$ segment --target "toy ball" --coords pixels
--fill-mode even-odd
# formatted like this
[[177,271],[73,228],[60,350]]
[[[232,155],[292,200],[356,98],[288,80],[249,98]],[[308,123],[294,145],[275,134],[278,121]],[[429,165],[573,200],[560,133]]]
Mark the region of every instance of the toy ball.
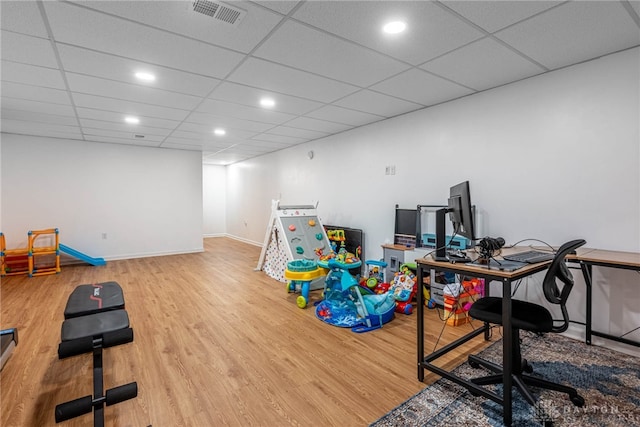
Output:
[[436,308],[436,304],[435,300],[431,299],[430,298],[427,302],[427,306],[429,309],[433,309]]

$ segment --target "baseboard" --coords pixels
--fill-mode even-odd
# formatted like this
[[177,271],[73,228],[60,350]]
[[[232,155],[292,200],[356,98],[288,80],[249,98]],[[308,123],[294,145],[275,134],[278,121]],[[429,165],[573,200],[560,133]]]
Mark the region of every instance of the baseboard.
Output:
[[228,234],[226,234],[225,237],[226,237],[243,242],[249,244],[260,247],[264,246],[263,245],[263,243],[257,242],[251,240],[236,236]]
[[204,234],[203,237],[204,238],[223,237],[224,237],[227,235],[224,233],[215,233],[211,234]]
[[186,254],[193,253],[199,253],[204,252],[204,248],[202,247],[188,250],[178,251],[155,252],[143,253],[127,254],[108,257],[103,257],[107,261],[114,261],[128,259],[142,258],[163,256],[176,255]]

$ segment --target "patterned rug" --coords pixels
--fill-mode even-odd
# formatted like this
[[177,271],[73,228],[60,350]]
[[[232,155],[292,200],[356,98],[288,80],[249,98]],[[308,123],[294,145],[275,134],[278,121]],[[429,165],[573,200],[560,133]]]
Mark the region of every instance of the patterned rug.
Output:
[[[585,400],[585,405],[579,408],[573,405],[566,395],[552,391],[532,389],[539,402],[535,407],[530,406],[514,387],[513,391],[513,426],[524,427],[541,425],[544,420],[551,420],[555,426],[587,427],[640,426],[640,359],[602,347],[588,346],[581,341],[573,340],[557,334],[547,334],[541,337],[533,334],[522,333],[522,354],[533,366],[535,375],[576,387],[579,393]],[[502,407],[489,399],[473,396],[464,388],[443,378],[435,382],[373,423],[370,427],[403,426],[502,426]],[[453,371],[461,377],[469,379],[489,374],[485,369],[472,369],[468,363],[464,363]],[[482,351],[481,357],[501,364],[502,352],[501,340]],[[496,385],[491,389],[502,395],[502,385]]]

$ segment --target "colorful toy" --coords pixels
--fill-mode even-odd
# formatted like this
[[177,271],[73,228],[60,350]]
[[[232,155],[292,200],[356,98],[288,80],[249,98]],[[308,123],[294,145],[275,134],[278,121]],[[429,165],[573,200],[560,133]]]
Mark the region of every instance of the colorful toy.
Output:
[[413,307],[411,303],[417,292],[417,280],[415,275],[410,268],[409,264],[405,263],[400,266],[399,271],[395,273],[394,277],[390,284],[389,292],[393,294],[396,301],[396,312],[400,313],[409,314],[413,313]]
[[[387,266],[387,263],[381,260],[366,260],[365,264],[367,268],[366,275],[361,281],[361,285],[365,286],[373,291],[379,284],[384,283],[384,270]],[[380,291],[375,293],[381,293]]]
[[[354,332],[360,333],[378,329],[394,317],[395,299],[391,293],[378,295],[366,290],[359,286],[356,278],[349,273],[350,268],[358,267],[360,262],[356,263],[346,263],[340,262],[335,259],[331,259],[325,262],[330,271],[325,280],[324,299],[316,306],[316,317],[328,324],[340,327],[349,327]],[[319,261],[319,265],[323,266],[323,262]]]
[[285,278],[290,281],[287,284],[287,292],[294,292],[299,289],[301,293],[296,300],[297,306],[300,308],[305,308],[309,301],[309,295],[310,285],[313,280],[326,274],[326,271],[318,266],[316,261],[310,260],[295,260],[287,263],[287,268],[285,271]]

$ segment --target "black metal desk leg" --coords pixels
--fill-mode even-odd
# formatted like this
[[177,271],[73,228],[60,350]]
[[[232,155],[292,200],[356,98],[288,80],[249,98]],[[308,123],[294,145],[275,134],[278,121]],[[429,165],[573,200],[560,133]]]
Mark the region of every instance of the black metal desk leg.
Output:
[[580,261],[581,268],[585,282],[586,288],[586,327],[585,338],[586,344],[591,345],[592,341],[591,336],[592,338],[592,266]]
[[506,426],[510,426],[512,421],[512,373],[513,369],[512,350],[512,337],[513,339],[511,319],[512,315],[511,292],[511,281],[508,279],[502,279],[503,285],[502,312],[503,334],[503,421]]
[[424,360],[424,320],[423,316],[424,308],[424,295],[423,291],[424,281],[423,267],[418,264],[417,271],[417,314],[417,344],[418,342],[417,357],[418,379],[421,383],[424,379],[424,370],[423,366]]

